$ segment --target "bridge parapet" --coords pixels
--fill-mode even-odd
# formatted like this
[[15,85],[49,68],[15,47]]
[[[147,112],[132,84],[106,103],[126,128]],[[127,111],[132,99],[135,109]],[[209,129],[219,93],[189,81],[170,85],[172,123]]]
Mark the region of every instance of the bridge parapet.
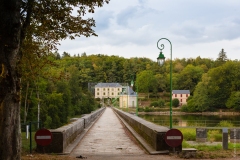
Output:
[[[156,151],[171,151],[174,149],[167,145],[164,139],[166,133],[169,129],[168,127],[160,126],[153,123],[147,121],[143,119],[132,114],[127,113],[115,108],[114,107],[115,112],[131,126],[144,140]],[[180,146],[175,148],[175,151],[180,151],[182,150],[182,146]]]
[[87,114],[80,118],[75,119],[75,121],[73,121],[69,124],[56,129],[50,129],[50,130],[52,134],[52,141],[50,145],[44,147],[44,148],[40,146],[37,146],[37,150],[38,152],[51,153],[64,153],[67,146],[71,144],[84,130],[84,129],[88,127],[102,114],[105,109],[105,107],[103,107],[89,114]]

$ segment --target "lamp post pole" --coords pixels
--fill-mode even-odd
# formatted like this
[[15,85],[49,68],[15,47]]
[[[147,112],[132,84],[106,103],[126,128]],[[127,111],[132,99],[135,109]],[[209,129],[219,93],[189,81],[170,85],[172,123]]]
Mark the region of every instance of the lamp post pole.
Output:
[[136,102],[136,116],[138,116],[138,86],[137,86],[136,99],[137,97]]
[[167,40],[170,44],[170,129],[172,129],[172,45],[171,41],[166,38],[162,38],[160,39],[159,39],[157,43],[157,47],[160,51],[159,57],[157,58],[159,65],[163,66],[162,65],[164,64],[165,58],[163,54],[162,55],[162,51],[164,48],[164,44],[161,44],[160,48],[158,44],[161,40]]
[[[136,116],[138,116],[138,86],[135,87],[137,88],[136,95]],[[131,86],[133,90],[134,81],[133,83],[133,79],[132,77]],[[135,82],[135,84],[136,84],[136,83]]]

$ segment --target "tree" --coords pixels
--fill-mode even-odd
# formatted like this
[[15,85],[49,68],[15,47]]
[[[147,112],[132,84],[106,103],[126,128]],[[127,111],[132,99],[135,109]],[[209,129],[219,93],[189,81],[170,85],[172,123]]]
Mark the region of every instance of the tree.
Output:
[[201,79],[202,75],[204,72],[202,68],[198,66],[194,66],[190,64],[186,66],[179,75],[177,81],[178,86],[179,88],[177,89],[181,89],[190,90],[191,94],[192,92],[193,94],[195,87]]
[[240,91],[236,92],[232,92],[230,97],[227,101],[226,104],[227,108],[234,108],[234,109],[239,111],[240,109]]
[[[83,35],[87,37],[94,35],[97,36],[92,28],[95,26],[95,22],[92,18],[84,19],[82,17],[87,11],[93,13],[96,6],[99,7],[103,6],[104,2],[108,3],[110,0],[93,0],[89,1],[83,0],[66,1],[62,0],[57,1],[47,0],[42,1],[32,0],[0,0],[0,13],[1,17],[0,22],[0,91],[1,89],[0,99],[0,159],[8,160],[13,159],[20,159],[21,147],[20,118],[20,109],[19,105],[20,99],[20,88],[21,84],[20,79],[20,75],[17,71],[17,64],[21,58],[22,54],[21,49],[24,40],[28,39],[39,44],[39,48],[44,47],[48,48],[48,51],[53,50],[60,40],[68,37],[74,40],[74,37]],[[78,15],[75,16],[71,14],[74,9],[78,8]]]
[[223,62],[227,61],[227,57],[226,52],[225,53],[223,48],[219,53],[218,56],[217,61],[219,61]]
[[223,48],[219,53],[218,55],[218,59],[217,57],[215,64],[216,67],[220,66],[225,63],[228,59],[227,58],[226,51],[225,53]]
[[157,87],[156,79],[153,74],[153,72],[148,70],[145,70],[143,71],[138,74],[137,73],[136,85],[138,86],[138,90],[139,92],[143,92],[148,93],[148,97],[149,99],[149,94],[150,90]]
[[[211,103],[211,99],[208,97],[210,97],[209,92],[209,86],[210,76],[209,78],[208,74],[203,74],[202,79],[202,81],[198,83],[194,92],[194,96],[188,101],[188,106],[190,111],[200,111],[202,112],[210,109]],[[193,102],[195,103],[192,103]]]
[[211,69],[207,72],[208,73],[203,74],[202,79],[197,85],[195,90],[193,94],[193,98],[189,101],[188,102],[188,106],[191,110],[200,111],[212,110],[215,108],[226,108],[226,106],[232,108],[234,108],[235,104],[237,105],[238,101],[234,101],[237,99],[237,95],[232,94],[240,90],[239,89],[240,84],[239,81],[240,74],[238,71],[240,67],[240,63],[236,62],[228,61],[221,66]]

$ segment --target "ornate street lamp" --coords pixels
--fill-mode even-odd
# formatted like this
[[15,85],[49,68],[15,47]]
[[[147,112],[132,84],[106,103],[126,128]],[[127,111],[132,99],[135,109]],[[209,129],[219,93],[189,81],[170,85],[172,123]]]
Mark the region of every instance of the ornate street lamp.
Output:
[[[137,90],[136,95],[136,116],[138,116],[138,86],[136,86]],[[133,79],[132,77],[131,86],[133,90],[134,81],[133,83]]]
[[172,129],[172,43],[166,38],[162,38],[158,40],[157,45],[157,46],[160,51],[160,53],[157,59],[157,61],[160,66],[164,65],[165,59],[164,55],[163,55],[162,51],[164,48],[164,44],[161,44],[160,48],[158,44],[161,40],[167,40],[170,44],[170,129]]

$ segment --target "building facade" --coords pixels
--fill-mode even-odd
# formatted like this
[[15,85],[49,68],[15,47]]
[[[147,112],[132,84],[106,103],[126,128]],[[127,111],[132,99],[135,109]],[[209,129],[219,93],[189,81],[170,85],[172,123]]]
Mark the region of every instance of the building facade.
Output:
[[114,98],[120,95],[122,91],[122,85],[121,85],[118,83],[97,83],[99,84],[95,85],[95,98],[101,98],[99,99],[108,98]]
[[179,101],[179,105],[181,106],[185,104],[187,104],[187,99],[190,95],[190,90],[172,90],[172,99],[176,99],[176,97]]
[[118,99],[119,101],[119,107],[121,108],[136,107],[137,101],[137,96],[136,92],[133,91],[131,87],[127,86],[123,86],[118,83],[97,83],[99,84],[95,85],[95,98],[99,98],[103,100],[104,99]]
[[123,89],[123,91],[119,97],[119,107],[122,108],[136,107],[137,105],[137,93],[133,91],[131,87],[127,86]]

